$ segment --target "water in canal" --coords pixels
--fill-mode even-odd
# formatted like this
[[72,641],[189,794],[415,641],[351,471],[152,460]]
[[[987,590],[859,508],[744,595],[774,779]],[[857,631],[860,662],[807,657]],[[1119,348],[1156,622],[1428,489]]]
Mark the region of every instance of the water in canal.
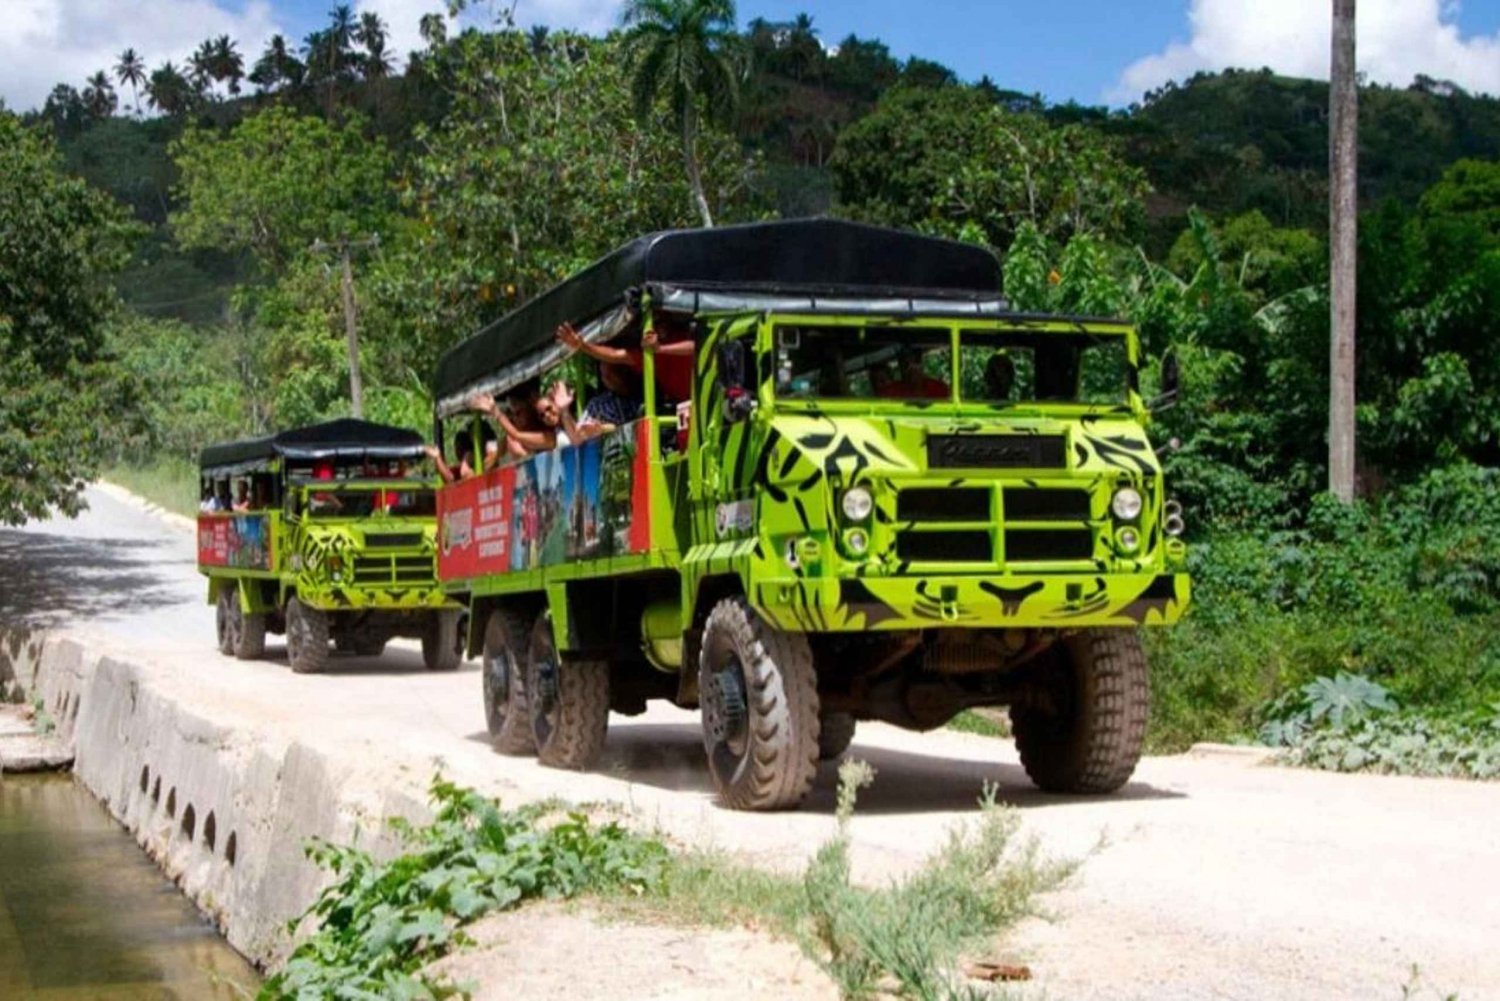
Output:
[[243,998],[254,993],[260,981],[249,964],[232,950],[88,793],[66,776],[8,776],[0,780],[0,999],[7,1001],[151,1001]]

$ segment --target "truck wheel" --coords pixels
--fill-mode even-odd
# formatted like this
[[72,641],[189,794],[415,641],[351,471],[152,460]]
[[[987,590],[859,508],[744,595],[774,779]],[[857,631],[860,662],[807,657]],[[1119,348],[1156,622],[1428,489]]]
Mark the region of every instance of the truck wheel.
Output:
[[502,608],[491,612],[486,622],[482,663],[483,693],[488,731],[495,749],[508,755],[524,755],[536,752],[527,711],[523,676],[530,623],[529,617]]
[[741,596],[719,601],[705,622],[700,659],[700,697],[704,740],[710,771],[722,802],[733,809],[770,810],[794,807],[807,795],[815,776],[819,745],[818,698],[811,650],[805,636],[776,630],[765,623]]
[[1131,630],[1100,628],[1083,630],[1067,638],[1056,648],[1059,655],[1057,684],[1051,689],[1051,709],[1018,707],[1011,713],[1017,747],[1027,774],[1038,787],[1049,792],[1091,794],[1112,792],[1122,786],[1131,776],[1141,756],[1150,704],[1147,660],[1138,635]]
[[297,673],[318,673],[325,670],[329,656],[329,641],[330,627],[327,613],[310,608],[294,597],[288,603],[286,613],[286,636],[289,659],[292,670]]
[[463,613],[459,611],[441,611],[434,615],[424,631],[421,639],[424,664],[430,671],[451,671],[458,668],[463,658],[463,637],[460,626]]
[[267,624],[266,615],[257,613],[245,614],[241,608],[237,585],[221,588],[216,609],[216,622],[220,652],[244,660],[259,658],[263,654]]
[[225,585],[220,588],[216,603],[216,633],[219,652],[227,656],[233,655],[238,642],[238,634],[242,624],[241,620],[242,614],[238,601],[237,588]]
[[818,755],[820,760],[830,760],[841,756],[847,749],[855,736],[856,728],[856,721],[853,716],[847,713],[828,713],[821,716],[818,743]]
[[540,763],[553,767],[581,770],[592,764],[602,750],[606,737],[610,701],[609,666],[608,661],[588,660],[561,660],[555,649],[550,616],[545,613],[537,617],[532,631],[527,664],[526,688],[531,726]]

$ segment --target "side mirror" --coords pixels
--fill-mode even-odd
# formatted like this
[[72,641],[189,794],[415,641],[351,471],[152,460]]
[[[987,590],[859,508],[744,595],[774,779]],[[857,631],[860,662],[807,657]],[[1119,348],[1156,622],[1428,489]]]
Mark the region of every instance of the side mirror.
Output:
[[754,409],[756,404],[754,392],[747,377],[747,363],[745,343],[740,339],[723,341],[718,348],[719,383],[724,393],[724,417],[730,423],[737,423],[746,420]]
[[1160,394],[1149,404],[1152,411],[1167,409],[1177,404],[1180,387],[1180,372],[1179,363],[1175,352],[1170,349],[1162,356],[1160,370]]

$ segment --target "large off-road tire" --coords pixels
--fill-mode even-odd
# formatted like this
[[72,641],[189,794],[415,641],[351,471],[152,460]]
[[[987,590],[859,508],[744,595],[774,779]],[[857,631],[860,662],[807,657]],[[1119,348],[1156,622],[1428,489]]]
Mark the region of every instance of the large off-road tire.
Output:
[[509,755],[535,754],[535,745],[526,704],[524,675],[532,618],[512,610],[498,609],[490,613],[485,624],[482,670],[483,693],[488,731],[495,749]]
[[1067,638],[1057,647],[1057,678],[1049,693],[1052,709],[1019,706],[1012,711],[1013,730],[1023,766],[1034,783],[1047,792],[1097,794],[1115,791],[1129,780],[1141,756],[1149,710],[1150,696],[1147,660],[1137,632],[1125,629],[1085,629]]
[[779,631],[765,623],[741,596],[723,599],[710,612],[704,628],[700,658],[700,701],[709,769],[723,804],[741,810],[772,810],[797,807],[809,790],[815,775],[819,749],[819,704],[811,649],[805,636]]
[[289,600],[286,610],[286,639],[289,662],[292,670],[297,673],[320,673],[326,669],[330,653],[329,643],[330,629],[329,616],[324,612],[307,606],[295,597]]
[[229,585],[220,586],[216,601],[216,631],[217,645],[221,654],[232,656],[236,644],[237,634],[240,624],[241,611],[238,600],[237,589]]
[[244,660],[260,658],[264,651],[267,620],[263,613],[243,613],[240,603],[237,585],[228,585],[220,589],[216,611],[216,622],[219,650],[223,653]]
[[433,671],[456,671],[463,659],[464,636],[461,627],[463,612],[455,610],[440,611],[432,616],[423,632],[421,640],[424,663],[427,669]]
[[818,755],[820,760],[830,760],[841,756],[847,749],[855,736],[856,728],[856,721],[852,715],[847,713],[827,713],[821,716],[818,743]]
[[597,758],[605,743],[610,702],[609,665],[607,661],[562,659],[555,650],[551,617],[545,613],[537,617],[532,630],[527,661],[526,690],[530,721],[539,761],[547,766],[579,770],[589,767]]

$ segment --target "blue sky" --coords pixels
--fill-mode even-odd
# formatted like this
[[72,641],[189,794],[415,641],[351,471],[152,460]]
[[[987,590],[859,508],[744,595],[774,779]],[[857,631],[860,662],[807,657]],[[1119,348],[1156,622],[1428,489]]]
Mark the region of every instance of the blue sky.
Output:
[[[1041,94],[1053,100],[1092,103],[1115,99],[1124,72],[1138,60],[1193,39],[1189,0],[1061,0],[1021,2],[1014,0],[739,0],[741,25],[756,17],[785,21],[802,12],[810,14],[824,44],[835,44],[850,33],[881,38],[898,57],[917,55],[943,62],[971,81],[987,74],[1002,87]],[[1440,17],[1466,37],[1500,36],[1500,0],[1393,0],[1409,9],[1431,4]],[[552,10],[583,12],[597,26],[600,8],[619,7],[607,0],[518,0],[517,15],[523,20],[557,24],[569,20],[567,13],[547,17]],[[332,0],[273,0],[305,32],[323,21]],[[1277,18],[1275,0],[1231,0],[1237,7],[1261,11],[1261,21]],[[1361,0],[1361,16],[1378,17],[1381,1]],[[1290,0],[1297,6],[1327,9],[1327,0]],[[1444,76],[1441,65],[1428,75]],[[1499,47],[1493,53],[1500,67]]]
[[[786,20],[805,10],[826,44],[833,45],[851,32],[883,40],[899,58],[917,54],[947,64],[969,81],[987,74],[1001,86],[1060,100],[1127,105],[1147,90],[1199,70],[1267,66],[1295,76],[1327,76],[1329,0],[767,0],[739,0],[740,19]],[[0,97],[14,110],[35,107],[60,80],[79,87],[90,72],[112,65],[121,49],[134,46],[153,67],[168,59],[182,61],[203,38],[228,32],[252,58],[275,31],[297,41],[324,22],[335,0],[0,0]],[[1500,0],[1358,0],[1360,67],[1371,80],[1405,86],[1418,73],[1453,81],[1473,91],[1500,95]],[[516,0],[519,21],[600,32],[616,24],[622,0]],[[396,52],[419,46],[416,27],[422,12],[442,9],[442,0],[347,0],[358,10],[377,10],[390,25]],[[476,6],[508,6],[511,0],[477,0]]]

